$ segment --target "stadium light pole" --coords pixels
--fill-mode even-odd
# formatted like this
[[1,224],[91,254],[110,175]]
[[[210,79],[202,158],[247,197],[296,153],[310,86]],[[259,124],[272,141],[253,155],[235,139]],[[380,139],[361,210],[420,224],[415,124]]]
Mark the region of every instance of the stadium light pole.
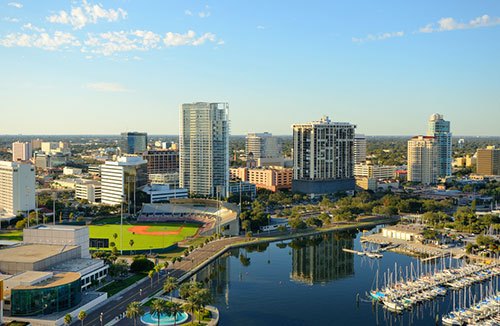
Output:
[[121,197],[120,210],[120,234],[121,248],[120,252],[122,256],[123,254],[123,204],[124,196],[122,193]]

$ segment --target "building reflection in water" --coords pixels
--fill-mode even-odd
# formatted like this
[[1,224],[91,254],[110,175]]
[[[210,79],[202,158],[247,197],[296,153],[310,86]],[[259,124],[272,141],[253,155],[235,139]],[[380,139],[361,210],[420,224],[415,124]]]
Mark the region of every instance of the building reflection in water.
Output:
[[190,280],[204,283],[207,288],[209,289],[213,296],[218,298],[223,297],[227,306],[229,303],[229,280],[230,276],[229,261],[229,256],[234,254],[233,252],[229,252],[214,261],[201,270],[193,276]]
[[354,239],[355,233],[349,232],[331,232],[315,237],[295,239],[289,245],[292,249],[292,267],[291,280],[308,284],[324,283],[349,276],[354,274],[354,256],[341,250],[344,248],[352,249],[354,244]]

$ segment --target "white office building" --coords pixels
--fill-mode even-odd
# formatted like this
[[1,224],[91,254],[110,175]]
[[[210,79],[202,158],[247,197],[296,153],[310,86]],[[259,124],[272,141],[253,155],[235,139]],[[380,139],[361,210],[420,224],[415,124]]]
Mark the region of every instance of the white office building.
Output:
[[77,199],[86,200],[91,203],[101,202],[101,183],[96,180],[89,180],[81,179],[76,181],[75,186],[75,198]]
[[16,162],[17,161],[26,161],[31,159],[32,155],[32,147],[31,142],[16,142],[12,143],[12,161]]
[[32,164],[17,162],[0,161],[0,214],[15,215],[35,209],[35,169]]
[[229,177],[229,118],[228,113],[229,107],[227,103],[213,103],[197,102],[199,103],[183,104],[181,108],[180,117],[180,187],[185,189],[194,194],[213,197],[221,196],[226,197],[228,193]]
[[130,204],[135,202],[137,188],[144,186],[147,182],[147,161],[138,156],[122,156],[124,157],[119,157],[117,161],[106,161],[101,167],[101,203],[112,205],[117,205],[123,202]]
[[149,184],[139,189],[147,195],[150,203],[156,203],[169,201],[171,199],[188,198],[188,193],[187,189],[179,188],[172,188],[167,184]]
[[398,168],[397,166],[379,165],[360,164],[356,164],[354,168],[354,175],[357,177],[364,177],[377,179],[390,179],[395,178],[395,173]]
[[281,156],[281,149],[278,138],[273,136],[271,133],[266,132],[262,133],[248,133],[246,137],[246,151],[247,159],[251,155],[253,159],[270,158],[277,158]]
[[452,134],[450,128],[450,121],[444,120],[444,116],[435,112],[429,119],[427,136],[433,136],[435,139],[437,150],[437,173],[438,177],[446,177],[452,175]]

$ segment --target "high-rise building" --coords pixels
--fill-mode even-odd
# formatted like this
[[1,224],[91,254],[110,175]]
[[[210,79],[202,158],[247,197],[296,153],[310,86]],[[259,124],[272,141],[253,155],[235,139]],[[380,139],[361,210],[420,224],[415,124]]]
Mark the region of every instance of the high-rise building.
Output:
[[435,137],[435,140],[437,148],[437,173],[438,177],[444,177],[451,176],[452,172],[452,134],[450,130],[450,121],[445,121],[443,115],[437,113],[430,116],[428,127],[428,131],[427,135]]
[[0,161],[0,213],[5,213],[13,215],[16,215],[22,212],[26,213],[27,212],[35,209],[35,170],[32,164],[17,162]]
[[353,173],[354,163],[354,139],[356,126],[352,124],[343,122],[331,122],[328,117],[324,117],[319,121],[315,121],[304,124],[297,124],[293,125],[293,141],[294,179],[292,183],[292,190],[296,192],[320,194],[325,193],[332,193],[340,191],[355,190],[355,182]]
[[477,149],[477,174],[484,175],[500,175],[500,149],[493,146],[487,146],[487,149]]
[[161,150],[151,150],[145,151],[142,155],[143,159],[147,160],[147,166],[148,174],[179,173],[179,152],[173,150],[163,149]]
[[147,150],[148,139],[147,138],[147,133],[139,132],[122,132],[119,146],[122,154],[141,154]]
[[189,192],[194,194],[215,197],[219,194],[226,198],[228,193],[229,179],[229,130],[228,103],[213,103],[197,102],[199,103],[183,104],[181,108],[180,117],[180,188],[187,188]]
[[173,188],[179,188],[179,151],[167,149],[147,150],[142,156],[147,162],[148,181],[153,184],[166,184]]
[[266,132],[262,133],[248,133],[246,137],[246,153],[247,157],[251,152],[253,155],[253,159],[270,158],[276,158],[281,156],[281,150],[279,142],[277,138],[271,135],[273,134]]
[[41,142],[41,151],[46,154],[50,155],[55,154],[62,154],[67,155],[71,154],[70,146],[68,142],[64,142],[61,141],[57,142]]
[[14,142],[12,145],[12,161],[26,161],[30,159],[32,155],[32,147],[30,142]]
[[105,164],[101,165],[101,202],[105,204],[117,205],[123,202],[128,205],[129,214],[131,206],[135,207],[137,189],[147,184],[147,162],[138,156],[122,156],[116,161],[106,161]]
[[354,143],[354,158],[355,164],[363,163],[366,162],[367,150],[367,143],[365,135],[361,134],[355,134]]
[[438,154],[437,156],[438,148],[436,138],[431,136],[416,136],[408,141],[408,153],[407,157],[408,163],[408,181],[413,182],[417,182],[425,184],[433,184],[437,182],[438,176]]

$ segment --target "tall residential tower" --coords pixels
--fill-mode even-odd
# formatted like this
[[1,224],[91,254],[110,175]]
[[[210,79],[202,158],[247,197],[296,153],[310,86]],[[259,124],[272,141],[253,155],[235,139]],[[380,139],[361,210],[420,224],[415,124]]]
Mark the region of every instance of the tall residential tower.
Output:
[[293,124],[293,149],[294,171],[294,179],[292,183],[292,190],[297,192],[318,194],[331,193],[341,191],[354,190],[355,184],[353,172],[354,166],[354,139],[356,126],[352,124],[343,122],[331,122],[329,118],[325,116],[321,120],[303,124]]
[[229,179],[229,118],[228,113],[229,107],[228,103],[214,103],[199,102],[182,105],[180,115],[180,171],[179,178],[181,188],[186,188],[191,193],[199,195],[214,197],[219,195],[226,197],[228,193]]
[[450,130],[450,121],[445,121],[443,115],[435,113],[429,118],[428,131],[427,135],[435,138],[437,149],[437,177],[444,177],[451,176],[452,172],[452,134]]
[[408,164],[408,181],[413,182],[417,182],[429,185],[437,182],[438,174],[438,158],[437,154],[438,150],[437,141],[435,137],[429,136],[416,136],[408,141],[407,166]]

